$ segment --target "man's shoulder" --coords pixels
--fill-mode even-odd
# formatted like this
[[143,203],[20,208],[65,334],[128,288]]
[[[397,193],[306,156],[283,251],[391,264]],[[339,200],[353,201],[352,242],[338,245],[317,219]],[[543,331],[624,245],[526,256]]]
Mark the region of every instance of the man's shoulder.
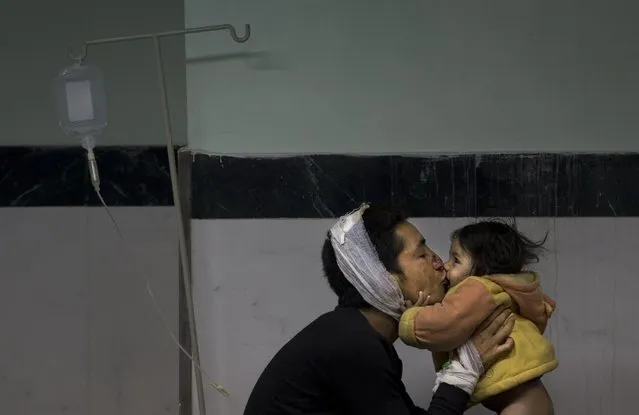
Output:
[[314,350],[318,353],[325,353],[330,352],[345,355],[352,353],[363,353],[373,350],[383,350],[382,339],[366,320],[364,316],[357,309],[338,308],[320,316],[299,332],[290,342],[308,347],[308,350]]
[[329,344],[332,343],[343,343],[353,338],[368,337],[370,334],[370,327],[365,319],[357,309],[337,308],[336,309],[321,315],[299,332],[297,337],[307,338],[305,337],[321,338],[323,343]]
[[[337,379],[347,378],[354,373],[361,373],[362,369],[378,374],[394,368],[391,350],[392,346],[379,335],[357,309],[346,309],[338,308],[318,317],[299,332],[276,354],[260,377],[253,391],[247,407],[248,413],[267,413],[265,408],[271,405],[286,405],[300,409],[299,413],[310,413],[310,406],[315,410],[317,405],[324,407],[330,399],[324,397],[334,393],[333,387],[327,391],[327,385],[333,385]],[[320,404],[313,399],[325,400]],[[310,395],[316,397],[308,401]],[[299,394],[304,390],[303,397]],[[308,412],[300,411],[305,408]]]

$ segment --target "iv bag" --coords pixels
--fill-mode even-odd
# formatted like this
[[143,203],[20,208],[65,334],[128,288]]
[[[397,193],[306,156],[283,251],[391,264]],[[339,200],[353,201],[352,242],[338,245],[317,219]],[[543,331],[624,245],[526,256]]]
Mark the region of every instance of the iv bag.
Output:
[[57,112],[60,126],[68,135],[93,136],[103,132],[107,125],[106,96],[102,74],[98,68],[80,64],[75,64],[63,69],[55,79],[54,92]]

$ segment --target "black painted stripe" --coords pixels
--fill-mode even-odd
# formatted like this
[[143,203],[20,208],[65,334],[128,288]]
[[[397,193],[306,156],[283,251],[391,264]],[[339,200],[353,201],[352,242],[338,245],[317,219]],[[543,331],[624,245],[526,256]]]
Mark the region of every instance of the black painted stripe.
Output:
[[193,158],[192,173],[192,217],[200,219],[235,218],[326,218],[335,217],[356,207],[363,201],[402,205],[414,217],[435,217],[515,216],[522,217],[588,217],[639,216],[639,154],[509,154],[412,157],[390,156],[361,157],[336,155],[304,156],[281,158],[243,158],[197,154]]
[[[413,216],[428,217],[517,216],[584,217],[639,216],[639,154],[583,154],[465,155],[417,157],[385,156],[358,157],[338,155],[304,156],[281,158],[243,158],[197,154],[192,159],[192,217],[202,219],[231,218],[325,218],[337,216],[355,207],[362,201],[403,205]],[[89,182],[84,150],[75,146],[42,148],[24,147],[0,147],[0,206],[99,206]],[[111,206],[172,206],[172,199],[166,150],[161,146],[154,147],[101,147],[96,150],[101,174],[103,195]]]
[[[100,204],[91,186],[87,168],[86,153],[79,145],[72,147],[0,147],[0,207],[76,206],[96,206]],[[114,206],[168,206],[173,204],[166,147],[98,147],[96,153],[101,179],[101,191],[108,204]]]

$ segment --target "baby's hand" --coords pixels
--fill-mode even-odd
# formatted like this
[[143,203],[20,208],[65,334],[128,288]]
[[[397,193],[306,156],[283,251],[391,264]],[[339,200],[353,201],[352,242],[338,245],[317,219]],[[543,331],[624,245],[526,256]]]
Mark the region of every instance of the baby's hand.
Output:
[[414,305],[410,300],[406,300],[404,306],[401,310],[403,312],[407,309],[413,307],[420,307],[427,306],[430,300],[430,295],[426,296],[423,292],[424,291],[420,291],[418,295],[418,298]]

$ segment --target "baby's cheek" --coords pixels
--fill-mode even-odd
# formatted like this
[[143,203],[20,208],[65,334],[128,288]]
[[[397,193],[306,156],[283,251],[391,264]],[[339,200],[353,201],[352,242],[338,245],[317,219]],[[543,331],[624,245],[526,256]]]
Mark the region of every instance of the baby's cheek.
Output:
[[464,275],[460,273],[456,273],[451,277],[449,277],[450,281],[451,281],[451,285],[456,285],[458,284],[466,278],[467,276]]

